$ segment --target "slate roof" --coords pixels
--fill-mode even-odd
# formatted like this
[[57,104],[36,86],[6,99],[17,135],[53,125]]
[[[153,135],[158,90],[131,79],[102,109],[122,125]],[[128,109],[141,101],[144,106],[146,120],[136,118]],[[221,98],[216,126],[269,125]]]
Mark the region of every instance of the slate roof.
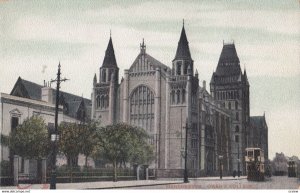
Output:
[[115,56],[114,51],[112,40],[112,38],[110,37],[108,45],[106,50],[105,55],[103,62],[102,67],[117,67],[117,64]]
[[216,75],[221,76],[228,76],[241,74],[240,62],[237,54],[236,49],[234,44],[224,44],[222,49],[218,64],[216,71]]
[[[35,100],[41,100],[41,90],[43,86],[21,78],[22,77],[19,77],[12,90],[10,94],[15,96],[19,96],[16,92],[15,94],[15,90],[19,85],[22,89],[22,91],[24,95],[19,97],[24,97],[29,98]],[[76,118],[76,113],[82,101],[84,102],[84,106],[87,107],[91,105],[91,100],[72,94],[62,91],[60,91],[60,100],[62,100],[67,104],[68,108],[68,113],[65,113],[68,115],[72,117]],[[52,88],[53,92],[53,101],[56,101],[56,90]]]
[[175,57],[173,61],[175,60],[182,59],[188,59],[192,60],[189,47],[189,42],[188,42],[184,26],[183,27],[181,33],[180,40],[179,40],[177,49]]
[[250,125],[255,127],[258,128],[263,128],[263,125],[265,121],[265,117],[263,116],[251,116],[250,119]]

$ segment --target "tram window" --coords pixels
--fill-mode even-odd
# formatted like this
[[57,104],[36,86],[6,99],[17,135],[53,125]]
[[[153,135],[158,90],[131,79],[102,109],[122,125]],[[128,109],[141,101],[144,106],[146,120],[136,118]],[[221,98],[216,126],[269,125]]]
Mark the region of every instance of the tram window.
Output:
[[256,157],[260,156],[260,151],[259,150],[255,150],[254,153],[255,158]]
[[253,151],[248,151],[248,157],[253,157]]

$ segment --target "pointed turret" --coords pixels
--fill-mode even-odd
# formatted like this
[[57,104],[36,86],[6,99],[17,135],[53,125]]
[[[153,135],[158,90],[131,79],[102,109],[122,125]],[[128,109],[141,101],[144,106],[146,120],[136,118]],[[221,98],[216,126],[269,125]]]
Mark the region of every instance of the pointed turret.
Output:
[[114,79],[115,82],[118,83],[118,72],[119,68],[118,68],[115,56],[112,40],[111,35],[109,41],[105,54],[105,55],[102,66],[100,68],[100,74],[99,83],[106,83],[110,81],[111,81],[111,76],[113,72],[115,74]]
[[95,85],[97,82],[97,78],[96,73],[95,73],[93,81],[93,85]]
[[106,50],[105,55],[103,62],[102,67],[117,67],[117,64],[115,56],[114,51],[112,40],[112,38],[110,37],[108,45]]
[[243,74],[244,80],[247,86],[248,85],[249,87],[249,83],[246,71],[246,69],[244,69],[244,76]]
[[181,33],[180,40],[179,40],[177,49],[175,57],[173,61],[176,60],[188,59],[192,60],[189,47],[189,42],[188,42],[184,26],[184,22],[183,25]]
[[195,77],[198,78],[199,76],[199,74],[197,69],[196,68]]
[[174,60],[172,61],[173,65],[173,75],[193,75],[194,70],[193,65],[193,61],[191,57],[189,46],[189,45],[185,31],[184,25],[184,21],[183,24],[183,25],[176,53]]

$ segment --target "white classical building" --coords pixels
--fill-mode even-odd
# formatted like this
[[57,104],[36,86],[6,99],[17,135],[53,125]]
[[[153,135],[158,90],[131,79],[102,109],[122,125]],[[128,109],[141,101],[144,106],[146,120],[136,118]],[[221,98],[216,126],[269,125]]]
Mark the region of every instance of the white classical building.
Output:
[[[47,125],[48,125],[49,133],[54,129],[55,103],[56,90],[45,84],[43,86],[23,79],[19,77],[10,94],[0,93],[0,117],[1,135],[8,136],[12,130],[16,129],[18,125],[23,123],[22,122],[26,119],[34,115],[38,115],[42,117]],[[90,112],[90,100],[71,94],[65,92],[61,92],[60,97],[60,102],[58,114],[58,123],[65,122],[78,122],[86,119]],[[36,160],[30,160],[19,157],[19,173],[29,174],[35,174],[37,169],[36,164],[37,164]],[[11,173],[13,170],[13,152],[10,151],[8,147],[0,143],[1,156],[0,161],[10,161],[11,165]],[[58,155],[57,164],[60,165],[66,164],[66,159]],[[78,160],[82,164],[82,158]]]

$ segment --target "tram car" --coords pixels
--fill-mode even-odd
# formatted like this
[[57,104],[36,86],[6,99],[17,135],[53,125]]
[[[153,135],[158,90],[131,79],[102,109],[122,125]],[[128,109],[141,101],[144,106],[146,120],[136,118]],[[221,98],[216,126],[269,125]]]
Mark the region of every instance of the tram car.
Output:
[[264,157],[264,151],[260,148],[246,148],[246,154],[245,158],[246,166],[247,179],[250,181],[264,181],[265,174]]
[[297,173],[296,175],[297,171],[297,162],[293,160],[289,160],[288,163],[288,177],[297,177]]

